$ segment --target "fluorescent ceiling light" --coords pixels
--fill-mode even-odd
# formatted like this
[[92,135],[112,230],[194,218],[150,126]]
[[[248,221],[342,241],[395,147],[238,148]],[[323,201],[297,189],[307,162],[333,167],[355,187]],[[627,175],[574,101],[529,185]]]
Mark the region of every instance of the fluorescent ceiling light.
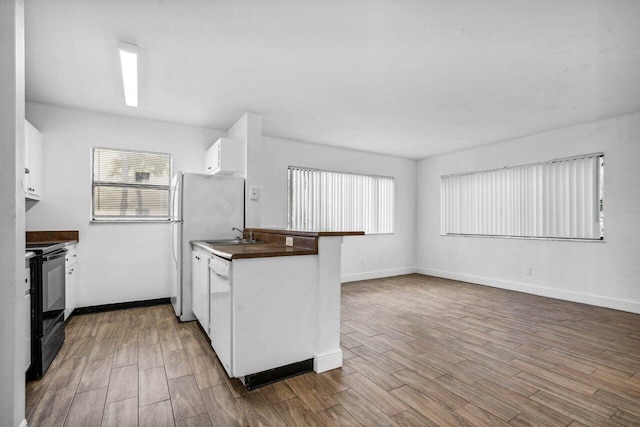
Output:
[[135,45],[122,42],[119,47],[124,91],[125,103],[127,106],[138,107],[138,77],[137,73],[138,63],[138,47]]

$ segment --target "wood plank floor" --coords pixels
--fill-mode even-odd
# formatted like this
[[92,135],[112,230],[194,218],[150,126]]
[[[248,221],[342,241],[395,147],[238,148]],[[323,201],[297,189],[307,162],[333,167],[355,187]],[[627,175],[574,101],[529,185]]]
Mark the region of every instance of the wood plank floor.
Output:
[[434,425],[595,426],[640,425],[640,315],[417,275],[349,283],[342,287],[342,343],[345,359],[343,368],[322,374],[309,373],[249,392],[236,380],[228,380],[209,344],[194,322],[178,324],[169,305],[76,316],[68,324],[66,342],[43,379],[27,383],[27,413],[29,426],[67,425],[72,426],[219,426],[233,425],[302,426],[377,425],[430,426]]

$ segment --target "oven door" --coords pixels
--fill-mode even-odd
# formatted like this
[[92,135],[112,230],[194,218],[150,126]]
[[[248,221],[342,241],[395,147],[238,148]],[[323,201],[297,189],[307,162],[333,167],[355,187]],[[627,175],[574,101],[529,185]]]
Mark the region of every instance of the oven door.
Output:
[[42,305],[43,335],[47,336],[48,334],[55,325],[60,314],[64,312],[65,306],[65,262],[66,248],[43,256],[42,273]]

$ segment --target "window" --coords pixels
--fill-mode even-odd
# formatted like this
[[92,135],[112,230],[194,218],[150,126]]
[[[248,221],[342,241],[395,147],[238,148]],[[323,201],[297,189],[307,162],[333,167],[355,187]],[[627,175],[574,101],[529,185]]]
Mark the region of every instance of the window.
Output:
[[169,220],[169,208],[171,165],[171,156],[167,154],[99,148],[92,148],[92,221],[126,221]]
[[602,184],[604,170],[603,153],[596,153],[582,156],[479,172],[442,176],[441,181],[441,230],[443,235],[468,235],[599,240],[603,238]]
[[288,167],[288,226],[293,229],[331,231],[363,231],[367,234],[394,233],[394,178],[388,177],[359,175],[295,167]]

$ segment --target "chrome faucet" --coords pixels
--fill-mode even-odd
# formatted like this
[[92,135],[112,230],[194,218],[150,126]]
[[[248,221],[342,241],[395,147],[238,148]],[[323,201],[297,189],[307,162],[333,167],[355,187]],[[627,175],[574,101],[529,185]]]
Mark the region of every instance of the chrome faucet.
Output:
[[[241,233],[241,237],[237,237],[238,240],[242,240],[244,237],[244,232],[241,230],[235,227],[232,227],[232,231],[237,231]],[[253,231],[249,231],[249,239],[247,240],[253,241],[254,239],[254,233]]]
[[244,235],[243,236],[243,231],[235,227],[232,227],[232,231],[237,231],[242,234],[241,235],[241,236],[236,239],[242,239]]

